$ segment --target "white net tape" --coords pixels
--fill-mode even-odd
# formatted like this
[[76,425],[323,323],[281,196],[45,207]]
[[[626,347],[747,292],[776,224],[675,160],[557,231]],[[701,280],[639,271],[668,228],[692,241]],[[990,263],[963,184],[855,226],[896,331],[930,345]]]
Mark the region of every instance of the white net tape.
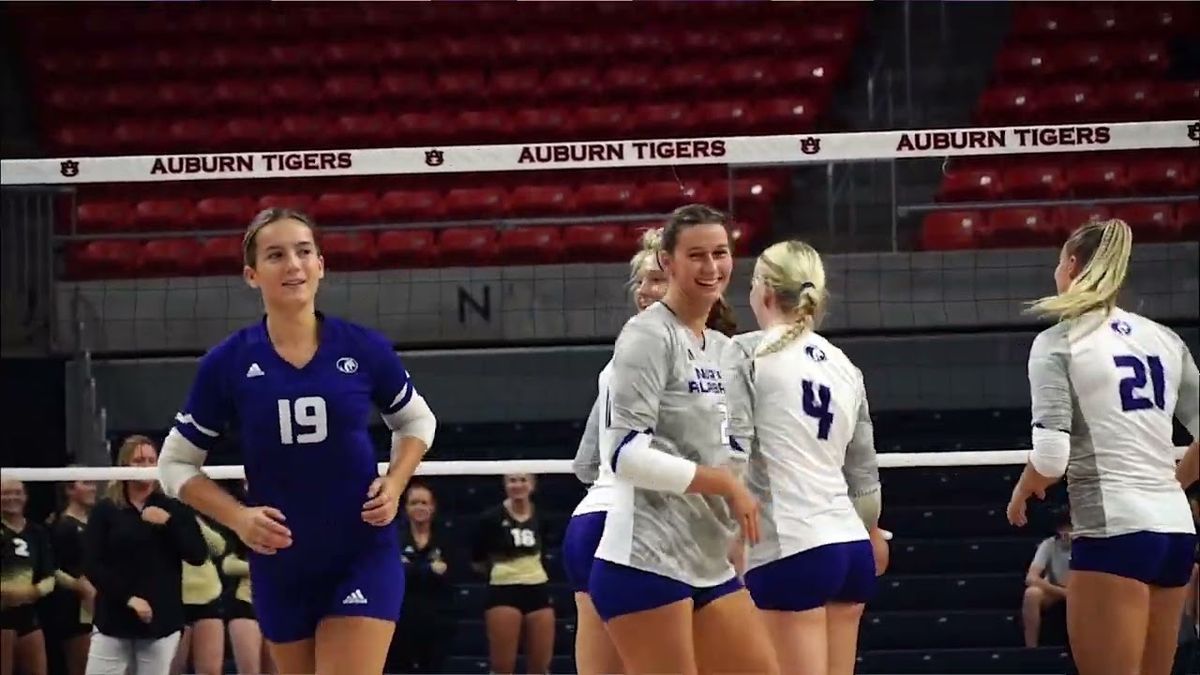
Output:
[[[995,451],[961,451],[906,453],[883,453],[878,456],[880,468],[904,468],[1021,465],[1027,461],[1029,450],[999,450]],[[511,473],[552,474],[569,474],[573,472],[571,460],[445,460],[423,462],[418,468],[417,475],[502,475]],[[59,468],[3,468],[3,478],[29,482],[157,479],[156,469],[145,467],[63,467]],[[215,465],[204,467],[205,473],[214,480],[241,479],[245,477],[244,467],[239,465]],[[1180,459],[1187,448],[1179,446],[1175,451]],[[381,463],[378,468],[381,473],[387,470],[387,465]]]
[[1187,148],[1200,147],[1200,121],[1173,121],[835,133],[496,145],[222,153],[7,160],[0,162],[0,185],[38,185],[107,182],[140,182],[352,176],[705,165],[788,164],[933,157]]

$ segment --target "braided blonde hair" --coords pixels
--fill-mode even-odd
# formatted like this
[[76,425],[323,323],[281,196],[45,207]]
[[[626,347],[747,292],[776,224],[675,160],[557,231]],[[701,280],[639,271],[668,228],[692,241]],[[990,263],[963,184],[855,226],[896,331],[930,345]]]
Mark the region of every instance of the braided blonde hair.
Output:
[[1072,319],[1099,308],[1110,310],[1114,307],[1127,274],[1132,245],[1132,233],[1127,223],[1119,219],[1090,222],[1075,230],[1064,245],[1062,255],[1072,255],[1084,266],[1065,291],[1033,301],[1027,311],[1044,316],[1053,316],[1060,320]]
[[819,253],[807,243],[795,240],[773,244],[761,254],[756,263],[754,276],[756,282],[765,284],[773,293],[782,311],[793,320],[791,325],[777,340],[759,347],[756,356],[765,356],[782,350],[805,333],[814,329],[824,309],[827,298],[826,275]]

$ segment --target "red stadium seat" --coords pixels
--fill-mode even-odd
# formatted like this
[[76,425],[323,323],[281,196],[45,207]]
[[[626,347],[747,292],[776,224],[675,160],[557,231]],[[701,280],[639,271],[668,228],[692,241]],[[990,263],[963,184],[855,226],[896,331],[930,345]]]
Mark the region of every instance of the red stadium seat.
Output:
[[1113,66],[1112,55],[1112,45],[1105,42],[1086,41],[1069,43],[1057,49],[1053,57],[1059,67],[1057,75],[1064,77],[1083,80],[1103,77],[1109,73]]
[[513,135],[513,122],[507,111],[499,109],[490,110],[471,110],[459,112],[453,119],[452,128],[456,138],[461,141],[472,141],[482,143],[491,143],[502,142]]
[[439,251],[435,243],[435,236],[433,230],[415,229],[405,229],[401,230],[389,230],[380,232],[377,239],[378,254],[377,259],[379,266],[384,268],[399,267],[432,267],[439,263]]
[[1013,34],[1046,40],[1079,32],[1078,15],[1070,11],[1065,5],[1030,3],[1016,6],[1012,22]]
[[69,260],[72,276],[85,279],[102,278],[126,278],[136,276],[140,269],[141,246],[138,242],[131,240],[97,240],[88,242],[79,248],[72,250]]
[[220,44],[212,47],[209,53],[208,61],[211,68],[218,70],[234,72],[250,72],[262,67],[266,57],[261,46],[237,44]]
[[[302,76],[286,76],[273,79],[267,82],[266,91],[267,96],[275,104],[285,106],[300,106],[301,109],[310,107],[313,103],[320,100],[323,93],[321,85],[317,80]],[[258,97],[261,101],[263,94],[259,90]]]
[[343,193],[342,192],[321,194],[312,205],[310,212],[313,218],[323,224],[329,225],[373,222],[379,220],[376,195],[372,192],[360,191]]
[[115,111],[144,113],[153,112],[159,103],[154,85],[146,83],[113,83],[104,88],[99,105]]
[[1110,208],[1106,206],[1066,206],[1055,209],[1052,215],[1052,220],[1055,224],[1064,234],[1068,234],[1088,222],[1106,220],[1112,217]]
[[622,260],[631,254],[632,245],[623,227],[615,225],[572,225],[563,229],[563,241],[564,255],[567,262],[605,262]]
[[1066,184],[1062,169],[1056,165],[1042,164],[1012,167],[1004,172],[1001,183],[1004,199],[1050,199],[1059,197],[1065,192]]
[[1048,122],[1070,122],[1093,121],[1096,116],[1096,100],[1094,88],[1087,84],[1072,83],[1068,84],[1053,85],[1040,89],[1036,95],[1039,118]]
[[1177,210],[1176,221],[1180,229],[1181,234],[1184,238],[1191,239],[1196,239],[1200,238],[1200,201],[1192,201],[1179,204]]
[[1126,204],[1114,206],[1113,211],[1113,217],[1121,219],[1128,223],[1134,233],[1134,240],[1143,242],[1170,241],[1180,239],[1180,229],[1176,221],[1173,206],[1169,204]]
[[574,110],[572,125],[581,138],[591,139],[600,138],[617,138],[622,137],[629,132],[635,121],[631,116],[630,110],[626,106],[620,105],[608,105],[584,107]]
[[800,23],[795,26],[793,33],[798,44],[806,45],[815,51],[819,50],[844,50],[848,48],[855,29],[853,22],[842,20],[835,18],[825,22]]
[[167,123],[160,119],[138,119],[119,123],[112,129],[112,139],[120,153],[153,153],[170,147],[170,142]]
[[685,95],[693,93],[698,90],[707,88],[712,78],[712,73],[716,68],[716,64],[700,62],[680,62],[664,68],[659,74],[660,89],[664,95]]
[[328,116],[311,114],[298,114],[283,116],[277,124],[279,141],[292,148],[316,148],[331,147],[334,135],[333,122]]
[[376,100],[380,89],[377,80],[370,74],[354,73],[328,76],[323,82],[322,86],[324,94],[322,99],[339,106],[367,106]]
[[175,238],[171,239],[156,239],[148,241],[142,248],[140,269],[144,276],[184,276],[193,275],[201,271],[202,265],[200,243],[194,239]]
[[78,228],[83,232],[120,232],[129,228],[133,215],[131,205],[126,202],[83,202],[77,207],[76,216]]
[[739,211],[748,207],[763,207],[769,205],[778,194],[779,186],[772,180],[761,177],[748,176],[731,180],[727,178],[713,180],[709,183],[705,192],[706,199],[723,209],[732,196],[735,209]]
[[938,194],[938,200],[945,201],[991,200],[996,198],[1000,191],[1000,175],[995,169],[966,169],[949,173],[943,181]]
[[1128,182],[1133,191],[1147,196],[1194,192],[1200,188],[1197,184],[1196,173],[1196,163],[1192,162],[1190,167],[1185,161],[1175,160],[1144,159],[1130,162],[1128,169]]
[[1143,41],[1106,47],[1111,51],[1115,74],[1135,75],[1141,77],[1158,78],[1164,76],[1170,65],[1170,58],[1169,51],[1165,43],[1158,41]]
[[541,92],[547,99],[556,100],[595,96],[601,94],[602,79],[598,70],[592,67],[581,66],[550,70],[545,76],[541,84]]
[[106,154],[116,151],[117,147],[113,137],[111,125],[100,123],[86,123],[60,126],[53,134],[52,140],[55,147],[59,149],[64,155]]
[[771,60],[755,57],[735,60],[719,64],[710,75],[716,85],[723,91],[754,91],[763,89],[775,83]]
[[980,100],[978,118],[980,123],[1002,125],[1015,122],[1020,123],[1034,119],[1037,113],[1036,102],[1036,97],[1030,88],[1017,86],[1019,87],[997,87],[984,92]]
[[659,86],[658,72],[651,65],[635,64],[621,64],[610,67],[604,74],[602,85],[608,95],[615,97],[638,98],[650,97],[658,92]]
[[494,262],[497,255],[496,230],[491,227],[471,227],[467,228],[449,228],[441,231],[438,241],[438,246],[443,264],[453,266],[487,265]]
[[150,232],[189,229],[192,223],[192,202],[182,199],[153,199],[138,202],[134,208],[133,225],[135,229]]
[[445,214],[440,193],[433,191],[410,191],[394,190],[383,194],[378,203],[379,217],[386,222],[401,222],[424,221],[440,218]]
[[253,109],[261,107],[267,99],[266,93],[260,83],[254,80],[244,79],[224,79],[216,82],[213,88],[212,93],[216,106],[223,110],[234,109]]
[[622,54],[629,58],[655,60],[671,54],[672,46],[665,33],[659,30],[640,27],[633,27],[628,31],[620,31],[611,35],[616,53]]
[[832,85],[836,78],[835,63],[831,58],[819,57],[784,60],[777,61],[771,70],[770,81],[771,86],[785,92],[795,94],[797,89],[822,90]]
[[[265,49],[266,63],[275,68],[286,71],[299,71],[306,70],[316,65],[316,58],[320,53],[320,45],[313,43],[307,44],[291,40],[269,46]],[[260,68],[263,60],[260,54]]]
[[986,247],[1005,248],[1039,246],[1052,246],[1061,243],[1064,237],[1060,236],[1060,231],[1053,226],[1045,211],[1035,208],[997,209],[987,214],[987,221],[979,231],[981,241]]
[[633,184],[627,183],[605,183],[603,184],[592,184],[581,186],[576,193],[576,204],[579,211],[586,214],[615,213],[623,212],[631,206],[637,190]]
[[460,188],[448,190],[444,200],[446,217],[454,219],[481,217],[491,217],[503,215],[507,212],[507,196],[503,188],[493,187],[483,188]]
[[344,145],[366,147],[378,147],[385,146],[392,142],[396,137],[391,115],[383,112],[376,113],[344,115],[338,118],[334,132],[334,139],[338,145]]
[[562,255],[563,245],[558,227],[518,227],[500,231],[498,242],[502,262],[506,264],[545,264],[558,262]]
[[172,146],[184,152],[192,153],[219,152],[228,148],[231,144],[231,138],[225,125],[214,119],[184,119],[172,123],[168,129],[169,140]]
[[1127,187],[1125,167],[1120,161],[1102,160],[1086,160],[1069,167],[1067,174],[1068,189],[1077,197],[1107,197],[1118,196],[1124,193]]
[[426,73],[422,71],[398,71],[384,73],[379,79],[380,97],[388,100],[406,103],[428,100],[432,93],[432,82]]
[[331,270],[355,270],[372,269],[375,263],[376,255],[375,234],[369,231],[341,232],[326,232],[319,236],[320,253]]
[[253,200],[247,197],[212,197],[199,200],[196,204],[193,217],[196,224],[203,229],[235,229],[243,227],[247,224],[258,210],[257,206]]
[[279,129],[277,125],[260,118],[250,117],[236,117],[226,122],[226,128],[231,148],[241,150],[269,149],[275,147],[278,141]]
[[372,41],[359,39],[342,42],[336,42],[325,45],[322,51],[321,60],[327,67],[357,69],[370,68],[378,65],[383,60],[384,54]]
[[509,211],[512,216],[531,216],[561,214],[569,213],[575,207],[571,188],[565,185],[526,185],[515,188],[512,192],[509,201]]
[[635,195],[633,208],[638,211],[650,213],[668,213],[684,203],[706,201],[707,193],[703,185],[681,186],[680,181],[669,180],[644,183]]
[[311,195],[301,194],[269,194],[261,197],[258,201],[258,209],[278,208],[295,210],[305,212],[309,212],[313,205],[314,199]]
[[[495,61],[502,50],[496,45],[494,40],[479,40],[475,36],[443,37],[439,41],[434,53],[440,65],[453,67],[466,66],[481,66]],[[457,35],[455,32],[449,35]]]
[[810,131],[814,128],[818,113],[816,105],[812,99],[793,97],[756,101],[750,114],[755,130],[762,133],[798,133]]
[[570,111],[567,107],[553,107],[551,108],[528,108],[517,110],[513,115],[513,132],[517,137],[535,141],[548,140],[565,137],[571,134],[569,126],[572,122]]
[[451,70],[436,73],[433,85],[435,94],[439,100],[448,101],[472,100],[481,98],[487,92],[485,73],[481,70]]
[[691,113],[691,106],[683,103],[648,103],[638,105],[633,108],[631,115],[635,133],[641,136],[664,137],[669,138],[679,136],[681,128],[684,127]]
[[200,271],[210,274],[226,274],[231,275],[238,274],[242,268],[244,263],[241,237],[233,236],[209,238],[202,241],[199,255],[200,261]]
[[443,143],[452,138],[454,133],[453,125],[449,115],[430,113],[402,113],[395,118],[395,128],[397,140],[402,144],[425,145],[434,145]]
[[984,227],[984,217],[979,211],[938,211],[926,215],[922,224],[920,248],[927,251],[973,249],[978,247],[977,232]]
[[1059,62],[1060,54],[1046,47],[1038,45],[1017,44],[1006,47],[998,54],[995,68],[997,77],[1006,82],[1026,83],[1033,82],[1045,82],[1058,76],[1063,68]]
[[1132,81],[1113,84],[1101,89],[1098,103],[1106,119],[1117,121],[1134,121],[1155,119],[1159,116],[1160,105],[1157,95],[1157,88],[1153,82],[1145,81]]
[[750,106],[744,101],[726,101],[703,101],[695,105],[691,115],[687,118],[684,126],[694,133],[710,135],[740,135],[748,133],[753,127],[755,121],[750,113]]
[[1171,112],[1171,116],[1180,118],[1200,115],[1200,80],[1191,82],[1159,82],[1156,88],[1158,97],[1163,110]]
[[547,40],[553,41],[552,50],[556,59],[561,59],[569,61],[592,62],[606,59],[615,52],[608,35],[597,33],[582,33],[569,32],[558,34],[547,34]]
[[770,24],[763,23],[732,30],[727,38],[738,54],[768,54],[772,56],[795,52],[798,45],[799,40],[792,27],[781,23]]
[[65,83],[49,89],[45,95],[45,100],[48,106],[58,113],[66,115],[80,115],[92,109],[98,104],[104,104],[103,89],[96,86],[70,83]]
[[536,68],[516,68],[498,71],[493,73],[488,84],[488,95],[493,98],[504,99],[526,100],[538,93],[540,74]]
[[157,98],[160,105],[165,108],[185,110],[191,115],[210,107],[213,101],[213,87],[196,82],[188,81],[169,81],[159,84],[157,91]]

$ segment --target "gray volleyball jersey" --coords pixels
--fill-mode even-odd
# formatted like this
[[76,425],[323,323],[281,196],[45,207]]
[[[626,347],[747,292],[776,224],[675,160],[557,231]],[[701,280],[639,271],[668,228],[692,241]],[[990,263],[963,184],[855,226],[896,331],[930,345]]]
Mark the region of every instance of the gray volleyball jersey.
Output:
[[[725,385],[718,361],[728,337],[707,329],[702,339],[694,335],[663,303],[657,303],[627,322],[616,342],[605,423],[616,448],[602,448],[605,460],[618,467],[621,443],[639,432],[652,434],[650,448],[707,466],[721,466],[729,461]],[[668,493],[634,487],[617,476],[612,507],[595,557],[671,578],[696,587],[714,586],[736,576],[726,556],[737,527],[723,498],[716,496]]]
[[1194,438],[1200,430],[1200,413],[1197,408],[1200,379],[1195,362],[1183,341],[1171,330],[1139,315],[1118,308],[1109,313],[1094,311],[1073,320],[1062,321],[1038,335],[1031,348],[1028,365],[1034,426],[1070,433],[1070,457],[1066,468],[1074,536],[1107,537],[1139,531],[1190,533],[1195,531],[1187,500],[1175,476],[1176,458],[1172,440],[1173,416],[1178,417]]

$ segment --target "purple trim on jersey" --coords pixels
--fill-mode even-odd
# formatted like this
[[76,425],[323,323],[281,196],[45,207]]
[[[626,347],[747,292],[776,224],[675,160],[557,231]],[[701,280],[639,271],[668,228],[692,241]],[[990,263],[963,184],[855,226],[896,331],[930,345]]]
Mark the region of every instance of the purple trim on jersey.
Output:
[[603,533],[607,514],[604,510],[582,514],[569,519],[562,546],[562,559],[567,579],[574,592],[587,593],[596,551]]
[[261,557],[251,560],[251,587],[254,607],[264,637],[274,642],[290,642],[313,637],[320,620],[333,616],[353,616],[374,618],[393,622],[399,619],[405,588],[405,574],[397,538],[390,528],[379,528],[388,530],[394,545],[370,548],[338,569],[284,579],[263,568]]
[[732,449],[736,451],[740,452],[744,454],[746,451],[737,441],[737,440],[732,437],[730,437],[729,441]]
[[1181,587],[1188,584],[1195,558],[1196,535],[1184,533],[1162,533],[1142,531],[1110,537],[1078,537],[1072,540],[1070,570],[1100,572],[1136,580],[1149,585],[1167,588]]
[[617,467],[617,461],[622,449],[639,434],[639,432],[630,430],[620,442],[614,452],[611,462],[611,467],[615,474]]
[[715,586],[698,588],[664,576],[603,560],[597,558],[592,567],[588,590],[598,614],[606,622],[621,616],[651,610],[690,598],[693,602],[693,611],[697,611],[720,598],[744,588],[740,580],[736,577]]
[[800,552],[747,571],[745,575],[745,583],[757,607],[764,610],[800,612],[821,607],[831,602],[846,603],[865,603],[873,596],[876,586],[874,555],[869,540],[860,540],[826,545]]

